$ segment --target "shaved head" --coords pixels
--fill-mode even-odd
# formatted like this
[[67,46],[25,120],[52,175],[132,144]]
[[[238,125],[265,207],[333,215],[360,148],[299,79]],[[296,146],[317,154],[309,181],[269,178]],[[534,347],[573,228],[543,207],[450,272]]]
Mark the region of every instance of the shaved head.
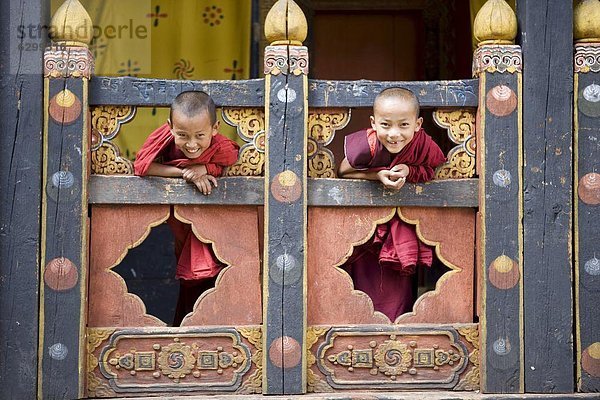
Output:
[[385,89],[378,94],[375,99],[373,107],[373,113],[376,114],[378,105],[382,102],[386,100],[391,99],[403,101],[411,103],[413,105],[415,112],[415,118],[418,118],[420,113],[420,106],[419,101],[416,95],[411,91],[407,89],[396,87]]
[[170,120],[173,121],[173,112],[175,111],[182,114],[187,117],[193,117],[203,112],[207,112],[210,120],[211,126],[215,124],[217,119],[216,118],[215,103],[209,95],[201,91],[187,91],[179,94],[174,100],[171,105],[170,116]]

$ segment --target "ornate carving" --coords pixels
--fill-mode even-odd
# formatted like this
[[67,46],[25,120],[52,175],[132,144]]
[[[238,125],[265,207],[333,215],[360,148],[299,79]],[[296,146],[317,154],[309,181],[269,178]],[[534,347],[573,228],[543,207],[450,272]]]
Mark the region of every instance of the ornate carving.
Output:
[[240,334],[233,328],[216,328],[214,329],[190,330],[176,333],[166,330],[162,332],[146,332],[138,330],[123,330],[112,333],[109,340],[99,352],[99,372],[107,381],[110,388],[118,393],[145,392],[147,393],[169,391],[179,392],[206,389],[221,391],[235,391],[240,388],[243,376],[250,368],[250,348],[242,342]]
[[94,71],[94,59],[90,50],[86,47],[82,47],[54,45],[47,48],[44,53],[44,77],[49,78],[81,78],[90,79]]
[[308,158],[309,176],[313,178],[335,178],[335,160],[332,152],[326,148],[334,139],[336,131],[344,128],[350,120],[350,110],[341,109],[337,110],[333,109],[310,109],[308,119],[308,131],[309,135],[308,142]]
[[587,43],[585,44],[578,44],[575,46],[574,67],[574,72],[577,73],[600,72],[600,44],[596,43]]
[[481,72],[518,73],[522,72],[522,54],[520,46],[516,45],[484,45],[477,48],[474,54],[473,61],[473,76],[478,76]]
[[469,362],[473,365],[470,371],[463,377],[461,381],[454,389],[457,390],[467,390],[472,391],[480,389],[480,368],[479,331],[478,326],[470,326],[466,327],[462,327],[457,329],[460,335],[473,345],[474,349],[469,355]]
[[247,143],[242,146],[238,160],[233,166],[229,167],[226,175],[231,176],[260,176],[264,174],[265,151],[265,118],[263,109],[253,108],[224,108],[222,112],[223,120],[228,124],[237,128],[237,132],[240,138]]
[[121,157],[118,147],[111,142],[117,135],[122,124],[129,122],[134,117],[136,109],[130,106],[98,106],[91,109],[92,119],[92,126],[91,167],[92,173],[107,175],[118,174],[133,175],[133,165],[131,161]]
[[95,351],[102,342],[109,338],[114,331],[114,329],[95,328],[87,328],[87,378],[87,391],[89,397],[114,397],[115,393],[108,385],[105,381],[100,380],[95,374],[94,371],[99,365],[98,359],[94,353]]
[[381,329],[346,327],[339,327],[330,329],[318,352],[317,365],[331,386],[336,389],[349,388],[453,388],[458,384],[461,374],[470,366],[467,347],[454,328],[434,328],[418,327],[410,328],[388,327]]
[[257,368],[247,379],[236,393],[245,394],[262,394],[262,354],[263,350],[262,337],[262,332],[260,328],[239,328],[238,330],[242,336],[248,340],[256,349],[256,352],[252,355],[251,360]]
[[311,350],[314,345],[330,328],[328,327],[308,327],[306,336],[307,362],[307,392],[312,393],[316,393],[333,392],[333,388],[323,381],[320,378],[311,368],[316,362],[316,358]]
[[447,129],[450,140],[457,144],[448,154],[448,161],[436,170],[436,179],[446,179],[469,178],[473,177],[475,173],[476,157],[475,114],[474,110],[462,109],[449,110],[439,109],[434,112],[434,121],[441,127]]
[[118,174],[127,175],[133,175],[134,171],[132,162],[119,156],[119,149],[113,144],[108,142],[91,152],[91,169],[93,174],[112,175]]
[[301,74],[308,75],[308,49],[304,46],[268,46],[265,48],[264,65],[264,74],[267,75],[271,74],[274,75],[282,74],[286,75],[290,72],[295,75],[299,75]]

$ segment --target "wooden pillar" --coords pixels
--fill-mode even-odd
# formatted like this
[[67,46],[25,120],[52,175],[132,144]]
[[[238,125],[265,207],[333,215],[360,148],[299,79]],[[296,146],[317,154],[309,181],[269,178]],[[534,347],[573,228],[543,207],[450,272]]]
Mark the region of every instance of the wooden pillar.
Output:
[[38,269],[41,191],[42,105],[41,96],[43,89],[42,60],[46,39],[28,33],[28,25],[35,28],[47,25],[49,18],[49,2],[40,0],[12,0],[0,2],[0,109],[2,114],[0,124],[0,230],[0,399],[35,399],[37,384],[38,294]]
[[274,5],[266,19],[265,30],[267,38],[272,44],[265,49],[265,106],[266,124],[265,223],[264,273],[263,278],[264,325],[263,394],[297,394],[306,392],[306,297],[307,157],[306,153],[308,106],[308,49],[300,45],[306,36],[306,21],[299,7],[292,0],[280,0]]
[[88,210],[87,188],[89,169],[88,159],[89,147],[88,116],[88,81],[93,71],[93,58],[87,46],[92,36],[92,24],[88,14],[77,0],[67,0],[54,16],[52,24],[58,28],[54,44],[46,50],[44,57],[45,77],[44,103],[45,117],[44,126],[42,220],[40,266],[42,277],[40,293],[39,372],[38,398],[71,399],[84,397],[85,368],[86,364],[85,351],[86,340],[85,331],[87,310]]
[[521,132],[521,47],[511,44],[516,35],[516,16],[510,7],[502,0],[490,0],[482,7],[475,20],[474,29],[475,37],[481,41],[474,55],[474,73],[480,80],[478,137],[477,142],[480,165],[480,234],[481,240],[479,273],[482,277],[481,343],[482,355],[481,386],[485,393],[514,393],[523,392],[523,352],[522,331],[523,327],[522,268],[522,184],[521,169],[522,165]]
[[523,52],[523,84],[524,212],[523,216],[524,242],[524,300],[525,392],[568,393],[573,391],[573,361],[572,266],[572,118],[572,94],[573,82],[572,5],[563,0],[533,1],[517,1],[521,43]]
[[575,142],[574,201],[575,208],[574,217],[575,290],[576,300],[576,337],[577,351],[576,364],[577,390],[585,392],[600,392],[600,313],[597,308],[600,302],[600,104],[600,2],[583,1],[578,7],[575,14],[575,37],[578,41],[575,47],[574,66],[575,70],[574,91],[575,100],[574,127]]

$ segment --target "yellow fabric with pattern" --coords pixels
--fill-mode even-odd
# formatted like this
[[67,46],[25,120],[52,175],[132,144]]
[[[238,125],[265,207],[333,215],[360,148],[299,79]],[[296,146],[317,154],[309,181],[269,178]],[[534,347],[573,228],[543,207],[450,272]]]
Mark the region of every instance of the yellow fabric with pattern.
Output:
[[[92,18],[96,35],[90,47],[96,58],[96,75],[115,76],[133,76],[146,78],[206,80],[245,79],[249,78],[251,34],[251,0],[80,0]],[[120,147],[122,154],[132,159],[148,135],[168,119],[168,108],[138,108],[135,118],[123,126],[114,142]],[[236,140],[235,129],[222,125],[221,132]],[[53,0],[52,5],[53,12],[62,4],[62,0]]]

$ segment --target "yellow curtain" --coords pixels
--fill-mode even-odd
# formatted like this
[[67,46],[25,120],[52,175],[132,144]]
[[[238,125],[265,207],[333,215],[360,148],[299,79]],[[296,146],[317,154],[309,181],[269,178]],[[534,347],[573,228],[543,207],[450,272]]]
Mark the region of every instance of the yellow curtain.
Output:
[[[246,79],[250,76],[251,0],[80,0],[92,18],[96,35],[90,47],[96,58],[96,75],[123,76],[134,76],[148,78],[206,80]],[[168,108],[139,108],[133,121],[123,125],[115,143],[120,147],[122,154],[132,159],[149,133],[165,122],[168,117]],[[221,132],[236,140],[235,129],[222,125]],[[52,0],[53,11],[62,4],[62,0]]]
[[[484,4],[485,4],[487,0],[470,0],[470,9],[471,23],[471,27],[473,27],[474,20],[477,13],[483,5]],[[514,9],[512,10],[516,10],[516,7],[515,0],[507,0],[507,3]],[[474,37],[472,38],[473,44],[473,48],[477,47],[477,43]]]

